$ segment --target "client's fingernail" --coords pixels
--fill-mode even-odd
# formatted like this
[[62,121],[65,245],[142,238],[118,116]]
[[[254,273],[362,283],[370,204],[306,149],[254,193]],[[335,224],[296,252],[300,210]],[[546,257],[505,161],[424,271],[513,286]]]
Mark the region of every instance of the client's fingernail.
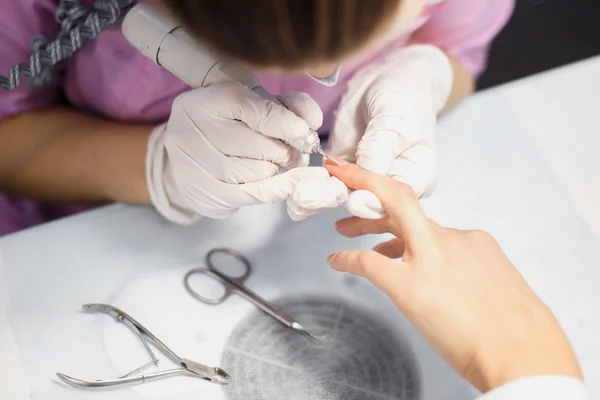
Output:
[[332,166],[337,166],[350,164],[347,161],[339,157],[332,157],[336,162],[337,160],[337,164],[329,158],[325,157],[324,160],[325,164]]
[[377,245],[373,248],[373,251],[380,252],[384,247],[384,243],[381,243]]
[[334,253],[330,255],[329,255],[327,259],[327,263],[330,265],[331,265],[338,255],[338,253]]

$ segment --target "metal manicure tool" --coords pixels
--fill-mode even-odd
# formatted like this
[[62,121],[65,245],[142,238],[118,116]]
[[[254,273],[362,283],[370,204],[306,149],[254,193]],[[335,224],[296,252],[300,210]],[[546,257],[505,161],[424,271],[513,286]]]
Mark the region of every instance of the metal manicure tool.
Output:
[[[217,305],[222,303],[230,296],[234,293],[236,293],[246,299],[268,315],[272,317],[285,326],[294,330],[304,335],[314,342],[318,342],[318,339],[307,331],[301,324],[297,322],[289,315],[279,310],[270,303],[260,297],[245,286],[244,282],[248,278],[252,271],[252,266],[248,259],[240,253],[234,250],[226,248],[219,248],[211,250],[207,255],[206,260],[207,268],[199,268],[191,270],[184,276],[184,285],[189,294],[198,300],[206,304],[213,305]],[[225,293],[219,298],[209,298],[202,295],[192,288],[190,284],[190,278],[197,274],[203,274],[221,283]],[[226,273],[214,263],[213,258],[216,254],[225,254],[233,257],[243,265],[245,271],[239,276],[233,277]]]
[[[151,357],[152,361],[136,369],[117,379],[88,381],[74,378],[61,373],[57,373],[58,378],[68,385],[82,389],[99,389],[123,385],[130,385],[154,381],[181,375],[199,378],[218,384],[224,385],[229,383],[230,377],[228,373],[217,367],[210,367],[178,356],[148,330],[126,313],[112,306],[103,304],[84,304],[83,309],[90,312],[101,312],[111,316],[122,322],[136,334]],[[151,350],[150,343],[182,368],[173,369],[142,375],[136,375],[152,365],[158,365],[159,361]]]

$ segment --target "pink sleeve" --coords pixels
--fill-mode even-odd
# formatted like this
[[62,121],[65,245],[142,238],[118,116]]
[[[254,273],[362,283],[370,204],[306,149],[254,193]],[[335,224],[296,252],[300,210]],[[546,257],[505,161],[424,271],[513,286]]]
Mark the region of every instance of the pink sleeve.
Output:
[[515,0],[445,0],[434,13],[431,19],[413,35],[412,40],[437,46],[460,61],[476,78],[486,69],[489,47],[492,41],[505,25],[510,17],[515,5]]
[[[2,8],[0,15],[0,74],[6,77],[13,64],[21,63],[29,64],[31,38],[38,34],[44,34],[51,40],[57,35],[58,25],[54,20],[54,12],[57,1],[53,0],[23,0],[13,1],[0,1]],[[58,101],[59,89],[56,83],[35,91],[30,88],[25,77],[21,76],[21,84],[20,88],[10,92],[0,88],[0,121],[14,115],[30,110],[50,106]]]

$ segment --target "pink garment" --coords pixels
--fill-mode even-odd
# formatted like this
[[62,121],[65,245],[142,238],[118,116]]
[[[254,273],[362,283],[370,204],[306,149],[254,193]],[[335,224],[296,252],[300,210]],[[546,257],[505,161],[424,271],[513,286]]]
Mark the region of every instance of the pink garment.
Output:
[[[24,85],[16,91],[0,93],[0,121],[16,114],[57,104],[61,93],[72,106],[116,121],[158,123],[168,120],[171,105],[175,97],[190,88],[136,51],[126,40],[118,29],[111,29],[88,44],[60,68],[55,83],[35,92]],[[309,93],[322,107],[325,119],[321,132],[327,132],[347,82],[361,67],[374,63],[390,50],[404,46],[411,37],[419,41],[436,45],[458,59],[477,77],[484,69],[490,42],[506,23],[513,9],[515,0],[434,0],[411,30],[398,37],[387,46],[343,65],[338,84],[327,88],[306,75],[287,76],[258,72],[257,74],[265,88],[273,93],[300,91]],[[5,75],[13,64],[28,61],[30,52],[29,45],[32,36],[42,33],[53,39],[59,28],[54,21],[54,12],[59,0],[0,0],[0,72]],[[49,219],[47,208],[6,198],[0,194],[0,234],[15,231]],[[70,208],[59,207],[54,216],[71,212]]]

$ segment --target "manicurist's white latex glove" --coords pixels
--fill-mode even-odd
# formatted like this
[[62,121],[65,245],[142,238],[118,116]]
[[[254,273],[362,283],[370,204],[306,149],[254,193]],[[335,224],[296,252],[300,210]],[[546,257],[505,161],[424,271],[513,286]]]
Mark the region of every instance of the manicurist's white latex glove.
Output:
[[224,218],[234,213],[241,207],[284,200],[291,194],[296,183],[301,179],[322,179],[328,175],[323,168],[298,168],[308,166],[309,159],[278,139],[290,141],[308,134],[309,128],[316,129],[322,124],[322,114],[320,108],[308,95],[300,93],[288,93],[278,97],[285,107],[264,99],[240,84],[232,83],[202,88],[181,95],[175,100],[168,123],[157,127],[150,136],[147,159],[147,181],[153,204],[166,219],[181,224],[190,224],[202,217]]
[[[436,133],[437,115],[445,106],[453,85],[453,69],[447,57],[440,49],[430,45],[413,45],[392,53],[383,61],[368,67],[352,78],[337,112],[329,143],[329,152],[372,172],[388,175],[411,186],[419,198],[426,196],[432,192],[437,178]],[[384,214],[381,202],[370,192],[359,190],[351,193],[335,178],[302,180],[288,201],[288,211],[293,220],[300,220],[329,208],[345,206],[356,216],[372,219],[381,218]]]

